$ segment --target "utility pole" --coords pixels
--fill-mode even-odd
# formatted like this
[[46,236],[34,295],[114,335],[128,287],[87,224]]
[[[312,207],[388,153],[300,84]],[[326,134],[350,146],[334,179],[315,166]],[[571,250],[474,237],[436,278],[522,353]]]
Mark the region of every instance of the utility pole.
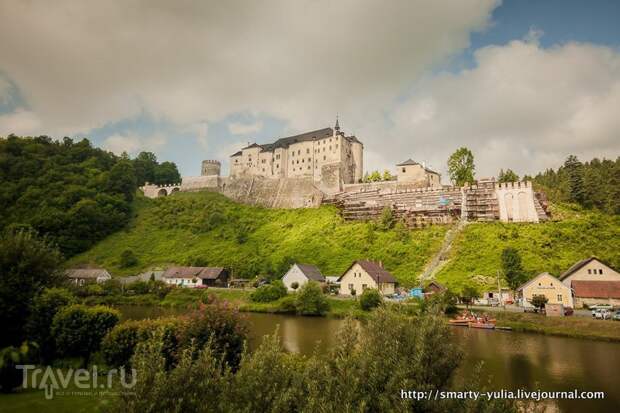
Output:
[[498,268],[497,273],[497,281],[498,291],[499,303],[504,309],[505,311],[505,305],[503,301],[502,302],[502,297],[500,281],[500,271]]

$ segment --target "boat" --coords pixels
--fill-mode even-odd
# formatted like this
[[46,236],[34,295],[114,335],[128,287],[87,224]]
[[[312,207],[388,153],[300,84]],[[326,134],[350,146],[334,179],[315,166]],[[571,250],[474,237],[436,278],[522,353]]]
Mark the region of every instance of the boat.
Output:
[[495,323],[478,321],[468,322],[468,327],[470,328],[489,329],[495,329]]
[[462,326],[467,327],[470,321],[471,320],[465,319],[451,319],[450,321],[449,319],[449,324],[455,326]]

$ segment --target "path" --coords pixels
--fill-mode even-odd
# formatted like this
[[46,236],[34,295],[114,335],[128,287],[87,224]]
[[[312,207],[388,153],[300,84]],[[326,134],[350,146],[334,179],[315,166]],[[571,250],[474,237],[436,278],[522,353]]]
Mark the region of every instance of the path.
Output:
[[446,234],[442,243],[441,247],[426,267],[419,280],[421,282],[432,279],[438,271],[448,260],[448,254],[453,242],[456,237],[464,228],[469,223],[461,218],[456,226],[453,226]]

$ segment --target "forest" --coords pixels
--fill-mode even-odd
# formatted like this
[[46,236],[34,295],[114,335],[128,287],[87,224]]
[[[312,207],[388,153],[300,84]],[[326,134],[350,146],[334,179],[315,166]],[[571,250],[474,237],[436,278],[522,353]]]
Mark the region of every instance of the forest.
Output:
[[0,229],[30,228],[47,237],[58,246],[65,257],[70,257],[89,248],[104,237],[124,227],[131,217],[133,200],[138,186],[147,181],[161,184],[179,182],[180,176],[175,164],[170,162],[159,163],[153,153],[142,152],[133,160],[126,153],[119,156],[95,147],[86,139],[75,141],[69,138],[58,141],[45,136],[33,137],[19,137],[10,135],[4,139],[0,139],[0,180],[2,187],[0,194]]

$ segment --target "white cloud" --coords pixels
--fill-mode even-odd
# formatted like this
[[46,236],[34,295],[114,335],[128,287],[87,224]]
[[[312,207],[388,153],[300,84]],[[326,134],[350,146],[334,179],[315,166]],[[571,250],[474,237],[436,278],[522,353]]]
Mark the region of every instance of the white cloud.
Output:
[[3,136],[11,134],[27,136],[28,135],[38,135],[41,129],[41,125],[39,120],[35,113],[26,110],[18,109],[16,111],[4,114],[0,114],[0,136]]
[[141,151],[148,151],[152,152],[166,144],[166,139],[163,135],[159,134],[148,136],[141,136],[131,133],[124,134],[114,134],[106,138],[103,142],[102,147],[118,155],[124,152],[134,156]]
[[576,154],[586,161],[596,156],[614,158],[620,154],[620,140],[617,135],[620,128],[620,54],[613,49],[586,44],[571,43],[545,50],[533,41],[514,41],[504,46],[487,47],[475,53],[476,67],[456,74],[444,73],[427,80],[417,86],[415,94],[393,109],[388,123],[395,126],[382,131],[369,129],[367,137],[380,132],[391,145],[368,143],[367,150],[382,153],[382,162],[389,166],[394,160],[410,156],[427,160],[445,171],[445,164],[450,153],[460,146],[467,146],[474,152],[479,177],[496,175],[500,168],[510,168],[521,173],[533,173],[562,163],[568,154]]
[[262,113],[287,120],[294,130],[320,127],[340,112],[352,125],[361,124],[370,114],[377,113],[420,74],[468,45],[470,32],[485,28],[496,0],[427,1],[407,0],[380,2],[373,0],[332,0],[198,1],[158,1],[88,2],[61,0],[53,1],[0,1],[0,69],[14,81],[41,122],[42,132],[61,135],[87,131],[144,112],[183,125],[220,120],[229,114],[239,112]]
[[263,127],[263,121],[255,121],[257,122],[249,123],[233,122],[228,125],[229,130],[231,134],[236,135],[246,135],[255,133],[260,131]]

